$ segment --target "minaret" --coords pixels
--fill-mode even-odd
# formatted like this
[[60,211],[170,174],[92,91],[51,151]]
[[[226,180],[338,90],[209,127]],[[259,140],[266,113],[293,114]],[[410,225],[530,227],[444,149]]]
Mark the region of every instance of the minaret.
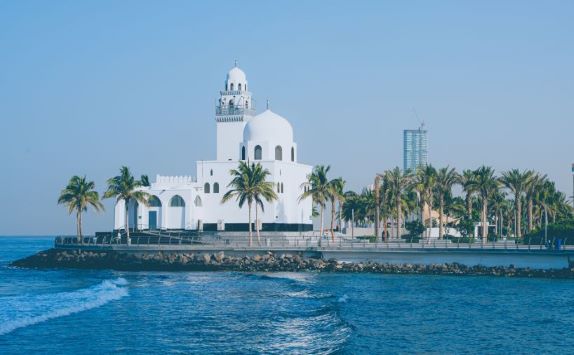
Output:
[[241,158],[240,146],[243,139],[243,129],[247,121],[254,116],[255,108],[249,91],[245,73],[238,67],[236,62],[234,67],[228,73],[225,83],[224,90],[220,91],[220,97],[217,104],[216,109],[217,139],[217,161],[235,161]]

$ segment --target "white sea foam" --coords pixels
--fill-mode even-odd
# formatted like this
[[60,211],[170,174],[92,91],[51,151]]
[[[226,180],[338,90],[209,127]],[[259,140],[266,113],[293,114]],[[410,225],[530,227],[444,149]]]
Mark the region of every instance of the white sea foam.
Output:
[[312,273],[290,272],[272,272],[263,274],[267,277],[272,278],[287,279],[293,281],[304,283],[308,283],[313,282],[317,275]]
[[69,315],[83,311],[99,307],[115,300],[119,299],[128,295],[128,291],[127,287],[121,287],[128,284],[126,280],[122,278],[111,280],[106,280],[94,286],[87,288],[74,291],[40,295],[25,295],[0,298],[0,336],[11,332],[19,328],[25,327],[52,319]]
[[339,298],[338,301],[338,302],[342,303],[346,303],[348,301],[349,297],[345,294]]

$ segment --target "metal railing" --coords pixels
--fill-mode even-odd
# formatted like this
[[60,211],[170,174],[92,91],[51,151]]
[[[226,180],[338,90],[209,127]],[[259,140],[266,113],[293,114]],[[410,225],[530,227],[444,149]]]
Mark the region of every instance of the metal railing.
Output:
[[182,232],[148,231],[150,232],[138,232],[130,236],[129,242],[126,233],[108,233],[104,235],[86,237],[80,242],[77,237],[66,236],[56,237],[55,242],[55,247],[73,247],[82,246],[105,247],[125,245],[132,245],[151,246],[158,245],[177,246],[220,247],[237,249],[288,248],[294,249],[335,250],[370,250],[411,249],[426,250],[438,249],[459,250],[463,249],[472,250],[557,250],[555,251],[574,250],[574,246],[566,246],[562,245],[559,249],[543,245],[518,244],[513,242],[505,241],[482,243],[454,243],[448,240],[421,240],[417,242],[410,242],[400,239],[391,239],[385,242],[374,242],[337,236],[334,240],[329,237],[320,238],[315,235],[291,237],[287,236],[279,237],[275,236],[271,237],[263,235],[259,240],[254,234],[250,244],[248,236],[225,237],[215,234],[204,234],[200,233],[192,234],[188,231]]
[[242,115],[244,114],[253,115],[255,111],[253,108],[245,108],[242,106],[216,106],[216,115]]

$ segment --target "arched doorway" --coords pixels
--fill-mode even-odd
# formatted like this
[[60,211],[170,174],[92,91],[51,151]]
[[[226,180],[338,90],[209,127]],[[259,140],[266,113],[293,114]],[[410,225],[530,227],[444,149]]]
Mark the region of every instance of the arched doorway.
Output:
[[161,210],[162,206],[161,202],[157,196],[151,195],[148,200],[148,230],[155,230],[161,228]]
[[169,211],[167,217],[169,217],[168,228],[173,229],[185,229],[185,207],[186,205],[184,199],[179,195],[175,195],[170,199],[169,206]]

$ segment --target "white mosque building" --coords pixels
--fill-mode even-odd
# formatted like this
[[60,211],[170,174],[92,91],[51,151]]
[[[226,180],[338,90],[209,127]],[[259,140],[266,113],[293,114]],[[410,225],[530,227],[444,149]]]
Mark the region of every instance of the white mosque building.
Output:
[[[130,200],[128,207],[130,229],[153,230],[248,231],[248,209],[246,204],[242,209],[234,199],[222,205],[221,201],[231,180],[230,170],[237,168],[239,161],[259,163],[270,172],[267,180],[273,182],[278,199],[271,202],[264,202],[264,211],[259,211],[258,222],[262,231],[299,232],[312,230],[312,202],[310,198],[299,200],[312,167],[298,163],[298,148],[294,140],[292,127],[287,120],[268,109],[256,116],[254,106],[245,73],[236,66],[229,71],[216,108],[215,116],[217,135],[217,149],[216,160],[196,162],[196,176],[156,176],[156,180],[149,187],[141,188],[151,195],[147,206]],[[125,204],[120,200],[115,207],[115,230],[124,229]]]

